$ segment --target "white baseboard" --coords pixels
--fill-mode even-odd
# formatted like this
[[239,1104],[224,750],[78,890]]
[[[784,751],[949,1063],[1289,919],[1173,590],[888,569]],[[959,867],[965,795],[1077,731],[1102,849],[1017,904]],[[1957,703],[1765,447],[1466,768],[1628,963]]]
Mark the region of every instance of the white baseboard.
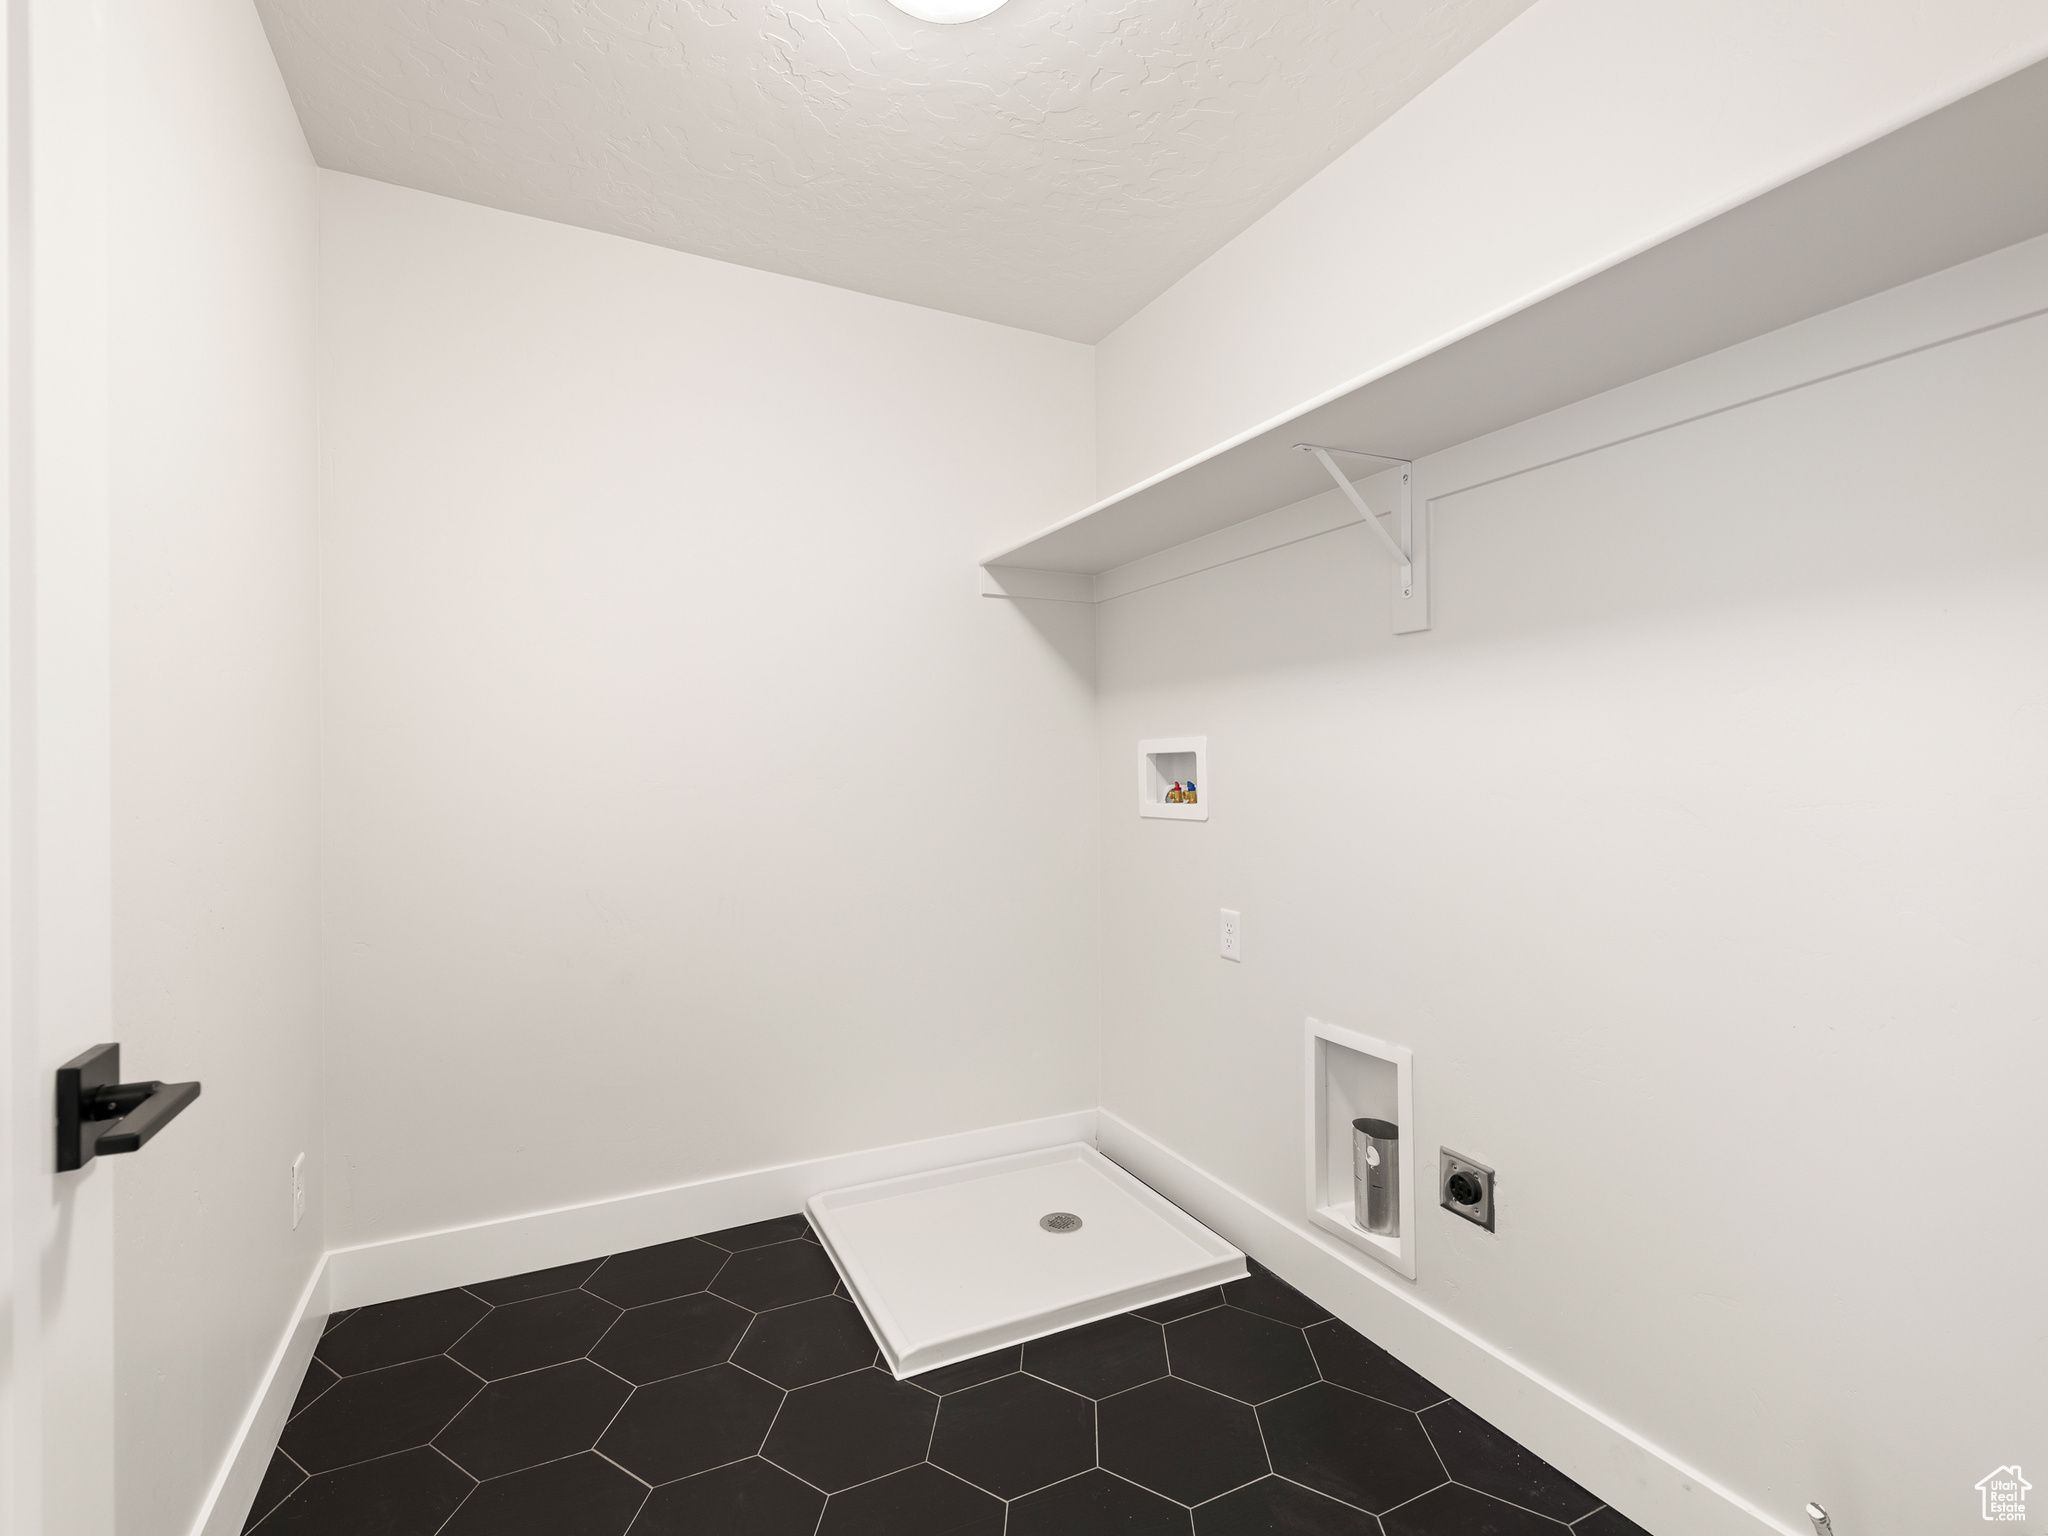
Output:
[[327,1300],[327,1266],[324,1257],[311,1277],[192,1528],[194,1536],[239,1536],[331,1310]]
[[812,1195],[834,1188],[1078,1141],[1094,1142],[1107,1155],[1656,1536],[1803,1536],[1418,1300],[1404,1281],[1352,1257],[1303,1222],[1291,1221],[1224,1183],[1106,1110],[1089,1110],[726,1176],[582,1205],[330,1252],[314,1275],[197,1522],[192,1536],[238,1536],[329,1312],[584,1259],[799,1211]]
[[332,1312],[586,1259],[801,1211],[811,1196],[831,1189],[1095,1138],[1096,1112],[1082,1111],[720,1177],[637,1194],[329,1252],[316,1270],[192,1529],[193,1536],[239,1536],[328,1317]]
[[1094,1141],[1095,1111],[1083,1111],[708,1179],[683,1185],[330,1252],[327,1259],[330,1306],[339,1310],[573,1262],[800,1211],[811,1196],[831,1189],[1077,1141]]
[[1797,1528],[1774,1518],[1419,1300],[1408,1282],[1351,1254],[1303,1222],[1284,1217],[1207,1173],[1107,1110],[1097,1111],[1098,1149],[1359,1331],[1656,1536],[1806,1536]]

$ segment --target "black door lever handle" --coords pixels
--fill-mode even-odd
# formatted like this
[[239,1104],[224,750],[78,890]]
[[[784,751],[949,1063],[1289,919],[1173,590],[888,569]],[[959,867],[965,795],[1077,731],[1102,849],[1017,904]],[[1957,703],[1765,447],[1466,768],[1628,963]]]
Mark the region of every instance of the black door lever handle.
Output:
[[200,1095],[200,1083],[119,1082],[119,1044],[104,1044],[87,1051],[58,1069],[56,1088],[56,1171],[75,1171],[97,1156],[137,1151]]
[[[201,1086],[198,1082],[166,1083],[158,1081],[140,1084],[120,1085],[117,1094],[125,1096],[139,1089],[132,1109],[120,1111],[118,1123],[97,1136],[95,1150],[98,1156],[136,1151],[200,1095]],[[109,1101],[119,1099],[103,1091],[97,1102],[102,1113]]]

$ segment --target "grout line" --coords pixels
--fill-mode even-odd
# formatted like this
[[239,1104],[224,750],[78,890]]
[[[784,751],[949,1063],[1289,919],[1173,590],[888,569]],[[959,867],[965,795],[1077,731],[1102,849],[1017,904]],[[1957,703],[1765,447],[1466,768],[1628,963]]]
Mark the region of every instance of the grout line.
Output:
[[[489,1385],[518,1380],[550,1370],[558,1369],[564,1366],[587,1362],[596,1365],[587,1354],[510,1373],[500,1377],[482,1378],[479,1373],[465,1366],[464,1370],[469,1370],[471,1375],[477,1375]],[[455,1364],[462,1365],[459,1360]]]
[[640,1515],[646,1508],[652,1496],[653,1489],[649,1487],[643,1495],[640,1505],[636,1507],[627,1524],[626,1531],[629,1534],[633,1526],[637,1524]]
[[[784,1387],[780,1384],[743,1365],[733,1357],[729,1357],[726,1361],[715,1362],[714,1366],[702,1368],[707,1370],[715,1368],[715,1364],[727,1364],[744,1373],[785,1394],[794,1389]],[[671,1380],[677,1378],[664,1378],[664,1380]],[[839,1379],[835,1377],[826,1379]],[[809,1385],[813,1383],[805,1383]]]
[[1401,1508],[1405,1508],[1447,1486],[1455,1486],[1448,1477],[1444,1482],[1422,1491],[1408,1500],[1391,1507],[1382,1513],[1392,1513]]
[[[594,1439],[592,1443],[592,1449],[596,1450],[604,1437],[616,1423],[632,1400],[638,1389],[634,1384],[626,1383],[629,1388],[628,1393],[621,1400],[618,1407]],[[625,1380],[614,1375],[614,1379]],[[603,1371],[604,1367],[598,1366],[597,1368]],[[609,1376],[615,1373],[606,1372]],[[608,1456],[604,1459],[611,1460]]]
[[[440,1352],[452,1356],[452,1350],[471,1334],[485,1321],[494,1315],[498,1309],[492,1304],[481,1299],[472,1297],[485,1307],[486,1311],[474,1321],[454,1340]],[[464,1290],[465,1295],[470,1294]]]
[[[917,1466],[928,1464],[924,1462],[918,1462],[906,1467],[900,1467],[841,1489],[827,1495],[828,1498],[846,1494],[874,1484],[912,1469]],[[811,1486],[821,1493],[827,1492],[813,1484],[809,1484],[808,1480],[804,1479],[789,1469],[771,1461],[770,1463],[793,1476],[797,1476],[800,1481],[805,1481],[807,1486]]]
[[[1469,1484],[1463,1483],[1454,1477],[1450,1480],[1454,1485],[1526,1513],[1569,1527],[1576,1524],[1576,1520],[1569,1521],[1536,1509],[1500,1494]],[[1582,1520],[1599,1511],[1596,1509],[1576,1518]]]
[[[296,1407],[288,1412],[286,1420],[287,1429],[291,1423],[317,1403],[321,1397],[325,1396],[327,1391],[331,1390],[333,1385],[338,1383],[339,1377],[336,1383],[331,1383],[326,1387],[322,1388],[320,1392],[302,1407]],[[300,1390],[303,1391],[304,1384],[302,1379]]]
[[342,1464],[322,1469],[323,1474],[346,1470],[353,1467],[365,1465],[375,1461],[384,1460],[392,1456],[401,1455],[416,1449],[432,1449],[445,1456],[433,1442],[440,1434],[445,1432],[449,1424],[472,1404],[485,1389],[488,1384],[480,1382],[479,1386],[450,1415],[448,1419],[429,1441],[416,1445],[405,1446],[397,1450],[362,1459],[356,1462]]
[[[573,1284],[565,1284],[554,1289],[538,1292],[531,1295],[514,1297],[502,1302],[493,1302],[477,1293],[476,1289],[468,1285],[451,1288],[461,1291],[485,1305],[494,1309],[519,1305],[526,1302],[544,1300],[585,1289],[581,1280]],[[487,1281],[478,1283],[486,1285],[496,1283]],[[506,1278],[516,1279],[521,1277],[515,1276]]]
[[[615,1466],[623,1473],[642,1485],[651,1492],[654,1485],[621,1464],[593,1445],[588,1453],[595,1455],[608,1464]],[[638,1511],[636,1507],[635,1516],[637,1518]],[[540,1465],[546,1465],[551,1463],[541,1463]],[[556,1458],[560,1460],[571,1458]],[[578,1455],[584,1453],[578,1451]],[[643,1505],[646,1498],[643,1497]],[[521,1471],[528,1470],[522,1468]]]
[[412,1445],[356,1461],[323,1468],[318,1473],[308,1473],[309,1478],[315,1476],[323,1476],[364,1466],[422,1449],[439,1450],[431,1441],[418,1445]]
[[[1096,1401],[1100,1404],[1137,1391],[1165,1380],[1179,1380],[1169,1375],[1162,1375],[1106,1395]],[[1027,1372],[1023,1374],[1031,1374]]]
[[767,1315],[772,1312],[778,1312],[809,1305],[822,1300],[839,1299],[834,1292],[827,1292],[820,1295],[802,1298],[794,1302],[779,1304],[773,1307],[756,1309],[751,1309],[757,1317]]
[[[488,1478],[478,1480],[480,1487],[482,1483],[502,1481],[511,1477],[523,1475],[539,1468],[564,1462],[586,1454],[600,1454],[591,1449],[587,1448],[574,1451],[502,1473],[495,1474]],[[428,1447],[439,1451],[438,1445]],[[602,1457],[606,1461],[610,1462],[610,1457]],[[445,1458],[446,1452],[440,1452]],[[636,1481],[645,1481],[635,1477]],[[627,1471],[621,1466],[620,1471]],[[628,1471],[627,1476],[634,1476]]]
[[[1063,1394],[1073,1396],[1092,1404],[1095,1400],[1082,1393],[1069,1388],[1058,1382],[1033,1375],[1035,1380],[1040,1380]],[[995,1378],[994,1381],[977,1384],[983,1386],[992,1385],[1005,1378]],[[1031,1373],[1022,1371],[1013,1374],[1032,1375]],[[962,1390],[975,1390],[971,1388]]]
[[1327,1499],[1344,1507],[1372,1517],[1377,1521],[1377,1514],[1319,1488],[1315,1488],[1297,1479],[1275,1472],[1275,1478]]
[[789,1399],[789,1391],[784,1388],[782,1397],[763,1434],[754,1454],[758,1456],[764,1454],[766,1445],[781,1414]]
[[[337,1385],[342,1382],[355,1380],[385,1371],[431,1359],[448,1354],[448,1350],[444,1349],[388,1362],[384,1364],[346,1373],[335,1371]],[[334,1370],[334,1366],[328,1365],[328,1369]],[[448,1348],[452,1349],[455,1345],[451,1344]],[[459,1339],[454,1343],[460,1343]]]
[[[1174,1377],[1173,1379],[1204,1393],[1215,1396],[1221,1400],[1236,1406],[1252,1407],[1256,1415],[1256,1406],[1217,1390],[1182,1377]],[[1297,1392],[1306,1390],[1315,1383],[1310,1383],[1301,1388],[1293,1389]],[[1289,1393],[1281,1396],[1293,1395]]]
[[724,1269],[729,1266],[734,1255],[730,1251],[719,1249],[714,1245],[706,1244],[715,1253],[724,1253],[719,1265],[701,1288],[708,1293],[723,1273]]
[[1446,1480],[1455,1481],[1441,1453],[1440,1449],[1436,1447],[1427,1422],[1423,1420],[1420,1413],[1416,1411],[1415,1416],[1435,1457],[1444,1473]]
[[1076,1481],[1101,1468],[1087,1468],[1039,1488],[1032,1489],[1015,1499],[1005,1500],[1006,1505],[1016,1502],[1025,1497],[1034,1497]]
[[728,1351],[726,1359],[729,1362],[734,1360],[740,1348],[741,1349],[764,1313],[754,1312],[750,1316],[748,1321],[741,1334]]
[[1421,1413],[1439,1406],[1444,1402],[1450,1402],[1454,1399],[1446,1398],[1430,1404],[1424,1409],[1413,1409],[1387,1398],[1383,1398],[1325,1377],[1323,1381],[1339,1390],[1395,1409],[1399,1411],[1415,1414],[1419,1419]]
[[[253,1522],[247,1522],[245,1516],[245,1523],[240,1536],[253,1536],[290,1498],[292,1493],[296,1492],[299,1485],[295,1484],[283,1497],[279,1498],[261,1518]],[[303,1472],[301,1482],[305,1480]],[[282,1451],[276,1454],[283,1455]]]
[[[798,1388],[788,1388],[783,1390],[791,1392],[819,1386],[845,1379],[848,1377],[858,1375],[866,1371],[873,1370],[878,1371],[886,1377],[888,1376],[888,1372],[878,1365],[871,1365],[859,1366],[851,1370],[839,1373],[839,1374],[803,1384],[803,1386]],[[932,1395],[936,1401],[936,1394],[929,1394],[927,1395]],[[914,1383],[903,1383],[906,1385],[914,1385]],[[769,1385],[776,1385],[770,1381]],[[740,1367],[742,1370],[747,1369],[744,1367]],[[894,1380],[893,1376],[888,1379]]]
[[[436,1536],[452,1522],[481,1485],[481,1481],[471,1477],[471,1487],[443,1521],[435,1527]],[[428,1446],[465,1477],[471,1476],[466,1469],[462,1468],[437,1447]]]
[[[757,1452],[742,1455],[679,1477],[667,1479],[662,1484],[649,1484],[650,1487],[658,1489],[694,1479],[757,1459],[764,1459]],[[636,1474],[628,1473],[644,1483],[648,1480]],[[604,1459],[612,1460],[608,1455]],[[772,1467],[776,1464],[766,1463]]]
[[[1005,1523],[1007,1523],[1007,1513],[1010,1501],[1003,1499],[999,1496],[940,1465],[928,1461],[914,1465],[930,1465],[935,1472],[987,1497],[997,1498],[1003,1504],[1005,1512]],[[911,1469],[900,1469],[906,1472]]]
[[[762,1456],[761,1458],[769,1465],[790,1476],[828,1499],[832,1496],[828,1491],[811,1482],[789,1468]],[[865,1486],[863,1483],[852,1486]],[[871,1479],[868,1481],[876,1481],[879,1479]],[[841,1492],[852,1491],[848,1489]]]
[[1099,1469],[1107,1475],[1149,1494],[1163,1499],[1185,1509],[1189,1509],[1193,1507],[1182,1501],[1160,1493],[1137,1482],[1133,1479],[1108,1468],[1104,1467]]
[[1324,1384],[1335,1385],[1334,1383],[1316,1382],[1310,1382],[1268,1400],[1263,1404],[1251,1406],[1255,1407],[1276,1404],[1285,1398],[1311,1390],[1314,1386]]
[[1189,1506],[1190,1508],[1203,1507],[1231,1494],[1253,1486],[1271,1476],[1269,1460],[1269,1472],[1227,1489],[1203,1500],[1199,1506]]

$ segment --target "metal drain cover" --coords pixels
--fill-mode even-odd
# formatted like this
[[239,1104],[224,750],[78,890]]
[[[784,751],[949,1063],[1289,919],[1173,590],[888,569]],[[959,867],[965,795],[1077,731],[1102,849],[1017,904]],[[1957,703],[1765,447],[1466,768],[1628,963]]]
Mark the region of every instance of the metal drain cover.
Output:
[[1052,1233],[1065,1234],[1080,1230],[1083,1224],[1082,1218],[1070,1212],[1052,1212],[1041,1217],[1038,1223],[1042,1229]]

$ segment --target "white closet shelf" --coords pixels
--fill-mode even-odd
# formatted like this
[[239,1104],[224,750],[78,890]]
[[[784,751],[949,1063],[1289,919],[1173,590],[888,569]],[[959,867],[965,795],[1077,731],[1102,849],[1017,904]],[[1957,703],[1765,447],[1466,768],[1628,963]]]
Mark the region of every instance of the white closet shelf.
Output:
[[[981,590],[988,596],[1093,601],[1361,519],[1351,507],[1319,525],[1246,530],[1150,572],[1133,564],[1221,534],[1329,489],[1329,474],[1304,444],[1374,455],[1338,458],[1347,477],[1361,482],[1410,461],[2048,231],[2048,62],[2038,63],[1573,283],[1443,338],[1072,515],[982,561]],[[1413,519],[1413,544],[1384,529],[1412,559],[1417,603],[1426,603],[1426,513]],[[1426,627],[1426,607],[1417,623],[1396,617],[1395,630]]]

